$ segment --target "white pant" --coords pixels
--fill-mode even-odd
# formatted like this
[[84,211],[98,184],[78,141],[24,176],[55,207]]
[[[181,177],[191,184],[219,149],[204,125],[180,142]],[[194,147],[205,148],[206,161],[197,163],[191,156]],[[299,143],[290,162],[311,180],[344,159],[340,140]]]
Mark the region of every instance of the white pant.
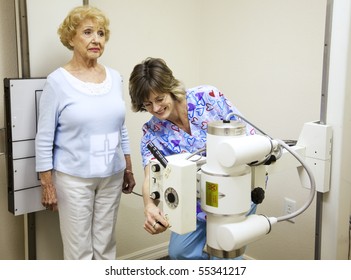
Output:
[[55,171],[53,178],[57,193],[60,227],[64,251],[64,259],[116,259],[116,241],[115,228],[119,203],[120,202],[123,179],[123,171],[110,177],[102,178],[91,178],[87,179],[71,176],[61,172]]

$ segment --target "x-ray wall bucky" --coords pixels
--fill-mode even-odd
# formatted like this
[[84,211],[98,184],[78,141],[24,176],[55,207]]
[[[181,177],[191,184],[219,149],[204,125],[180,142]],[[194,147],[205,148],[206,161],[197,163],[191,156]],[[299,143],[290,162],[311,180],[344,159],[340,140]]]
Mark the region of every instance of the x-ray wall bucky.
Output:
[[38,103],[46,78],[31,79],[4,79],[7,128],[7,144],[8,184],[8,210],[15,215],[20,215],[46,209],[41,204],[41,188],[38,175],[35,171],[35,139],[37,123],[38,109]]

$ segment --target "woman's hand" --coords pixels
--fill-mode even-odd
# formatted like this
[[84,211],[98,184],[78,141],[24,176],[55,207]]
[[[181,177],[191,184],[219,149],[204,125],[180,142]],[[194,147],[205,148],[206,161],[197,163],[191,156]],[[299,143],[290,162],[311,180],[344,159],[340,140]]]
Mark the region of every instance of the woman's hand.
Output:
[[157,206],[153,203],[148,203],[150,204],[146,205],[144,211],[146,218],[144,225],[144,229],[151,234],[156,234],[164,232],[169,226],[169,222],[165,219],[163,214]]
[[124,176],[122,188],[122,192],[126,194],[130,194],[133,190],[134,186],[136,185],[133,172],[128,169],[125,169],[124,174]]
[[40,178],[42,189],[42,205],[47,208],[46,209],[54,211],[58,211],[57,204],[57,199],[56,190],[53,184],[52,179],[52,175],[51,170],[49,171],[41,172],[40,174]]

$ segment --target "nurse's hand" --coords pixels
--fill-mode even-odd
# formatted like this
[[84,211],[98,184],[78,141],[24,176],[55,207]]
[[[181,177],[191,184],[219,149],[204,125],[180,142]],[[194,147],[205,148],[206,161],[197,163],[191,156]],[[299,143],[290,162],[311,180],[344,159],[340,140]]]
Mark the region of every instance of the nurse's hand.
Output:
[[163,213],[161,211],[155,204],[151,202],[145,206],[144,212],[146,219],[144,225],[144,229],[151,234],[156,234],[164,232],[169,227],[169,223],[168,222],[164,217]]

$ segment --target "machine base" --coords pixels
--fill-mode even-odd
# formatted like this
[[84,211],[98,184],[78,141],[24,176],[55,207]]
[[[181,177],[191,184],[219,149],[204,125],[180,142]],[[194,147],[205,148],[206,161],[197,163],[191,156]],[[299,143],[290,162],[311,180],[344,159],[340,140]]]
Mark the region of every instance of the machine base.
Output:
[[220,258],[230,259],[238,257],[244,254],[245,250],[245,247],[240,248],[235,250],[230,251],[226,251],[213,248],[208,245],[206,247],[206,251],[209,255]]

